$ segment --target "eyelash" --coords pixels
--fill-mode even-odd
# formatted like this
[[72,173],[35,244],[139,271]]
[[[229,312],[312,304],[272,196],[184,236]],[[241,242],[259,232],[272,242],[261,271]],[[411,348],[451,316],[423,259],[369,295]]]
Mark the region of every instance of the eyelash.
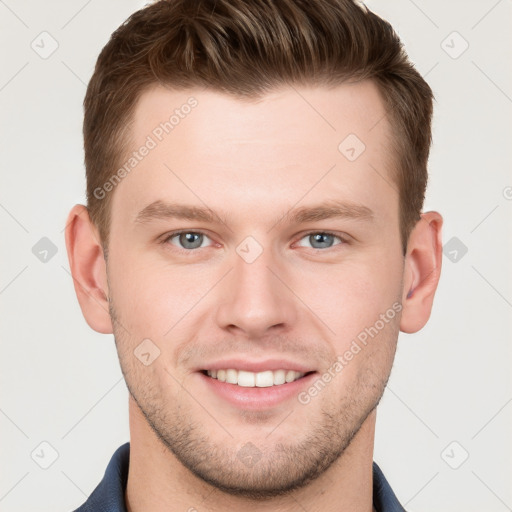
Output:
[[[316,234],[328,235],[339,239],[340,243],[330,247],[322,249],[318,248],[308,248],[314,251],[326,252],[327,250],[332,249],[339,245],[346,245],[350,242],[347,239],[340,235],[331,231],[309,231],[311,232],[304,233],[298,241],[302,240],[306,237]],[[184,230],[180,230],[172,232],[165,236],[161,242],[163,245],[167,245],[171,239],[181,234],[185,233],[200,234],[210,238],[206,233],[202,231]],[[173,245],[173,249],[178,250],[179,252],[191,255],[196,252],[200,249],[204,249],[207,247],[201,247],[194,249],[186,249]]]

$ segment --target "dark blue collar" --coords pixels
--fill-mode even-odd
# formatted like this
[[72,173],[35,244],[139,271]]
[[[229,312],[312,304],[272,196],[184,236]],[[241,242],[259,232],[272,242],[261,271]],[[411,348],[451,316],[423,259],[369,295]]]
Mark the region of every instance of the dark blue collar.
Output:
[[[75,510],[75,512],[127,512],[124,500],[124,493],[126,488],[128,475],[130,443],[126,443],[118,448],[112,457],[108,465],[102,480],[92,493],[88,499],[82,506]],[[405,510],[399,502],[377,463],[373,462],[373,501],[375,509],[379,512],[405,512]]]

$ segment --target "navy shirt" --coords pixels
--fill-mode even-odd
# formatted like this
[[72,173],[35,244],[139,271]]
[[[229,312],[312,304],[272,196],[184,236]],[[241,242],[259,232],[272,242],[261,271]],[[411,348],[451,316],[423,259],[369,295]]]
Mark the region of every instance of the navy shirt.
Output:
[[[110,461],[108,465],[104,476],[102,480],[92,493],[86,502],[73,512],[126,512],[124,497],[128,477],[129,457],[130,444],[126,443],[117,449]],[[377,464],[373,461],[373,503],[377,512],[405,512]]]

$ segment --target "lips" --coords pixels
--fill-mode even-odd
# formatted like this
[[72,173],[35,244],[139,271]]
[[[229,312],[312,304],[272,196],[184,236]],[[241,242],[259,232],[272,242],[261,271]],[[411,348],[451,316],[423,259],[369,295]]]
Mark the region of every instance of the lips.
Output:
[[[201,370],[196,372],[199,378],[199,396],[209,397],[211,392],[218,399],[230,404],[237,410],[267,411],[278,408],[284,404],[297,400],[299,393],[307,389],[318,376],[318,372],[314,371],[298,372],[294,370],[289,370],[282,367],[275,370],[261,370],[256,372],[240,369],[234,366],[209,370]],[[219,372],[221,379],[225,376],[234,382],[232,383],[219,380]],[[284,383],[279,384],[283,379],[284,374]],[[274,385],[274,378],[278,383]],[[272,377],[272,385],[269,384]],[[289,382],[285,381],[288,376]]]
[[318,373],[312,365],[282,358],[259,360],[238,357],[208,362],[204,361],[202,367],[196,367],[195,372],[200,378],[201,393],[207,394],[212,393],[223,401],[230,403],[237,409],[252,410],[268,410],[295,399],[300,392],[312,383]]

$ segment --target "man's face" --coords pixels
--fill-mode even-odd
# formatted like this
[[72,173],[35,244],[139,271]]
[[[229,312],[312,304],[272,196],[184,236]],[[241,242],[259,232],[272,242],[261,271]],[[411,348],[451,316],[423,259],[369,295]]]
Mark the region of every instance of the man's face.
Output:
[[[380,400],[392,366],[398,332],[404,260],[400,241],[398,192],[391,176],[390,128],[376,86],[368,81],[334,88],[282,88],[256,102],[245,102],[217,93],[196,90],[177,92],[154,87],[139,99],[132,128],[132,150],[156,143],[114,190],[107,269],[115,338],[122,368],[130,393],[155,433],[186,468],[225,491],[250,496],[272,496],[301,485],[320,475],[339,457]],[[182,116],[169,133],[157,129],[193,95],[198,105],[180,110]],[[210,210],[213,218],[184,218],[169,215],[184,206]],[[317,207],[339,208],[339,216],[294,215]],[[230,379],[240,383],[224,382],[207,374],[211,370]],[[280,384],[290,369],[292,382]]]

